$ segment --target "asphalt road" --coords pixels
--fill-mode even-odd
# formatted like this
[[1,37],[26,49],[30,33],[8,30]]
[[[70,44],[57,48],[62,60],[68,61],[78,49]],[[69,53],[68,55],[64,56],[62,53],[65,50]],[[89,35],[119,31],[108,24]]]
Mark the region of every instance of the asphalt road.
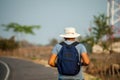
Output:
[[10,68],[10,73],[9,80],[57,80],[57,73],[56,69],[50,68],[51,67],[46,67],[42,65],[34,63],[30,61],[18,59],[5,57],[0,57],[0,61],[1,60],[7,63]]

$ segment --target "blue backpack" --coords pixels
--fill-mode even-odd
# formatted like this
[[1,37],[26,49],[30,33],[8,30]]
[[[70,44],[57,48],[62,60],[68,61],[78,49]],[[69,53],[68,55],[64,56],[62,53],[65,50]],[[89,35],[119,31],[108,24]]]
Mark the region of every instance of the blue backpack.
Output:
[[78,74],[80,70],[80,66],[81,64],[79,58],[80,54],[79,56],[77,49],[75,47],[78,43],[79,45],[79,42],[75,42],[70,45],[66,44],[65,42],[61,42],[60,45],[62,45],[62,47],[59,53],[58,52],[57,66],[57,67],[59,74],[63,75],[72,76]]

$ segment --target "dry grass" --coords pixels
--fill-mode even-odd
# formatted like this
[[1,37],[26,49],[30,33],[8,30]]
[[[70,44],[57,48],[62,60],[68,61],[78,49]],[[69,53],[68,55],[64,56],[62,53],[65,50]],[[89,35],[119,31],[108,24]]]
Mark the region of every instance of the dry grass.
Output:
[[[50,67],[48,64],[48,59],[50,55],[51,51],[53,47],[49,46],[40,47],[36,46],[34,47],[32,47],[20,48],[13,51],[0,51],[0,56],[6,56],[14,58],[24,59],[25,60],[29,60],[35,62],[35,63],[44,65],[46,67]],[[84,73],[85,75],[85,80],[101,80],[93,76],[86,73]]]

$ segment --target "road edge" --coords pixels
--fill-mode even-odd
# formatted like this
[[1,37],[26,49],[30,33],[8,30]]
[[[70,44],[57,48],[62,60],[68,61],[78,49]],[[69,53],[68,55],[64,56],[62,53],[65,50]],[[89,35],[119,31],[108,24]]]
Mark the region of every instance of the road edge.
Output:
[[3,61],[1,59],[0,62],[1,63],[6,67],[7,71],[7,73],[4,80],[8,80],[8,78],[10,74],[10,69],[8,65],[6,65],[8,64]]

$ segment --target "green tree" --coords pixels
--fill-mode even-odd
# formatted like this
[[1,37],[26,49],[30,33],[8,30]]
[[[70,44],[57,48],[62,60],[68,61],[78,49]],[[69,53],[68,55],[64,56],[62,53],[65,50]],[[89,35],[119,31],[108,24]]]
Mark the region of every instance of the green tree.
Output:
[[20,33],[30,34],[34,34],[33,29],[36,29],[34,28],[39,29],[41,27],[38,25],[29,25],[31,26],[27,25],[21,25],[17,23],[10,23],[6,25],[4,24],[1,26],[5,27],[5,30],[8,31],[11,29],[15,32]]
[[113,33],[112,26],[108,24],[107,25],[107,21],[111,18],[109,16],[108,18],[105,14],[101,14],[98,16],[94,16],[94,25],[95,26],[91,27],[91,32],[89,33],[91,33],[90,37],[92,35],[94,38],[94,42],[97,44],[101,45],[103,48],[103,50],[107,49],[108,51],[108,45],[109,47],[112,43],[111,42],[107,43],[109,42],[104,42],[103,39],[104,35],[105,36],[109,39],[111,39],[111,35],[112,36],[114,32]]
[[34,29],[39,29],[41,27],[38,25],[21,25],[17,23],[8,23],[10,24],[5,25],[7,24],[2,24],[2,25],[5,29],[5,31],[14,30],[12,31],[18,34],[35,34],[33,30]]

